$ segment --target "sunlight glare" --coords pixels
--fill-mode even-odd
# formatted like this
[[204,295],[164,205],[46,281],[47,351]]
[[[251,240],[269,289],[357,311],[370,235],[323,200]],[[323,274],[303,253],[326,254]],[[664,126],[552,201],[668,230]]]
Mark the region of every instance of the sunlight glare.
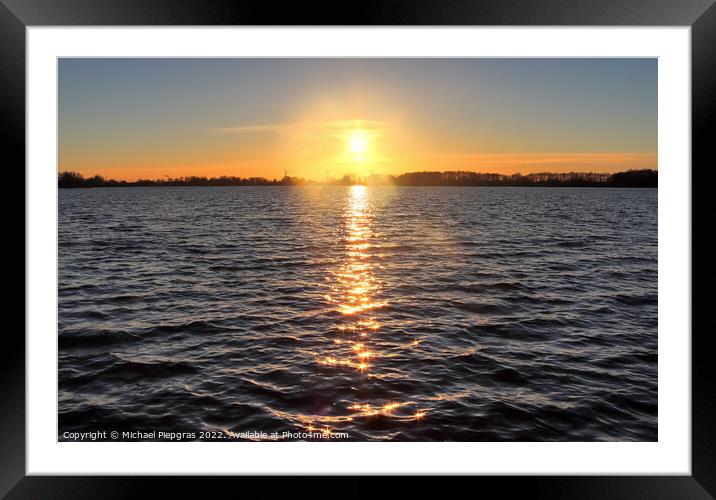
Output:
[[349,150],[355,161],[362,161],[364,157],[368,150],[368,139],[366,133],[361,130],[354,130],[350,135],[348,140],[349,144]]

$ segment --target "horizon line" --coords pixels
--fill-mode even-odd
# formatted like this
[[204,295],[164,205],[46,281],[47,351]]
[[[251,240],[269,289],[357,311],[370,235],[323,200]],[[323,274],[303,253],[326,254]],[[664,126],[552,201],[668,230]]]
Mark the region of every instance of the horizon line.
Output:
[[322,180],[305,179],[286,175],[282,178],[223,176],[216,177],[192,176],[158,179],[139,179],[132,181],[108,179],[100,175],[85,178],[82,174],[70,171],[58,172],[58,188],[102,187],[177,186],[345,186],[356,185],[389,186],[593,186],[597,187],[610,186],[658,187],[658,169],[631,169],[618,172],[542,172],[525,174],[517,173],[512,174],[484,173],[465,171],[427,171],[407,172],[399,175],[385,174],[373,174],[363,177],[353,174],[346,174],[339,178],[326,178]]
[[99,173],[88,176],[71,169],[58,170],[58,176],[65,174],[70,174],[78,176],[86,180],[99,177],[108,182],[124,182],[128,183],[142,181],[162,182],[177,181],[189,179],[242,179],[246,180],[255,179],[277,182],[287,179],[308,182],[323,183],[329,180],[337,181],[348,178],[361,179],[400,178],[398,177],[420,174],[453,174],[508,177],[530,177],[547,175],[558,176],[587,176],[594,175],[607,176],[627,172],[658,171],[658,167],[645,167],[643,168],[628,168],[624,170],[610,171],[579,171],[575,170],[565,171],[544,171],[524,173],[519,172],[503,173],[492,171],[458,170],[424,170],[408,171],[397,174],[372,173],[365,175],[349,172],[337,177],[331,177],[315,178],[285,175],[281,177],[271,177],[251,175],[247,176],[224,174],[209,176],[210,175],[190,174],[173,177],[166,174],[160,178],[138,177],[134,180],[108,177]]

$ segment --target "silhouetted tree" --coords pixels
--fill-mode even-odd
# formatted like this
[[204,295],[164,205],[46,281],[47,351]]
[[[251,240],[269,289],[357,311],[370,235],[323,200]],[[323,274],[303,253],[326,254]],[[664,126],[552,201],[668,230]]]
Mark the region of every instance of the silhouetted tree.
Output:
[[629,171],[612,174],[609,179],[610,185],[617,187],[658,187],[658,172],[655,170],[627,170]]
[[75,172],[67,171],[63,171],[58,174],[58,187],[63,188],[81,187],[85,187],[85,181],[84,177],[80,174]]

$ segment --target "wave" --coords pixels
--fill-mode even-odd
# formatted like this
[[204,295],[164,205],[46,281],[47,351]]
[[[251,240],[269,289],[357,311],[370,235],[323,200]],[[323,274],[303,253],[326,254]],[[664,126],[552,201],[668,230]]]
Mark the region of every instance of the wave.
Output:
[[365,198],[353,199],[351,189],[217,188],[200,189],[166,188],[61,191],[59,200],[58,335],[58,399],[60,432],[101,429],[239,432],[253,430],[347,432],[349,441],[655,441],[658,436],[658,344],[657,196],[655,191],[479,188],[443,189],[427,188],[365,189]]

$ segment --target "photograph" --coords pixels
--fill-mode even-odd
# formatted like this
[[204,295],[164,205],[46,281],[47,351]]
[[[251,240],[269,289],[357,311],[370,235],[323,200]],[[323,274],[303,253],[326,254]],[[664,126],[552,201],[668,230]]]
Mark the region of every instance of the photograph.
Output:
[[57,441],[64,442],[210,441],[215,442],[536,442],[659,441],[658,409],[658,68],[658,57],[492,57],[57,57]]

